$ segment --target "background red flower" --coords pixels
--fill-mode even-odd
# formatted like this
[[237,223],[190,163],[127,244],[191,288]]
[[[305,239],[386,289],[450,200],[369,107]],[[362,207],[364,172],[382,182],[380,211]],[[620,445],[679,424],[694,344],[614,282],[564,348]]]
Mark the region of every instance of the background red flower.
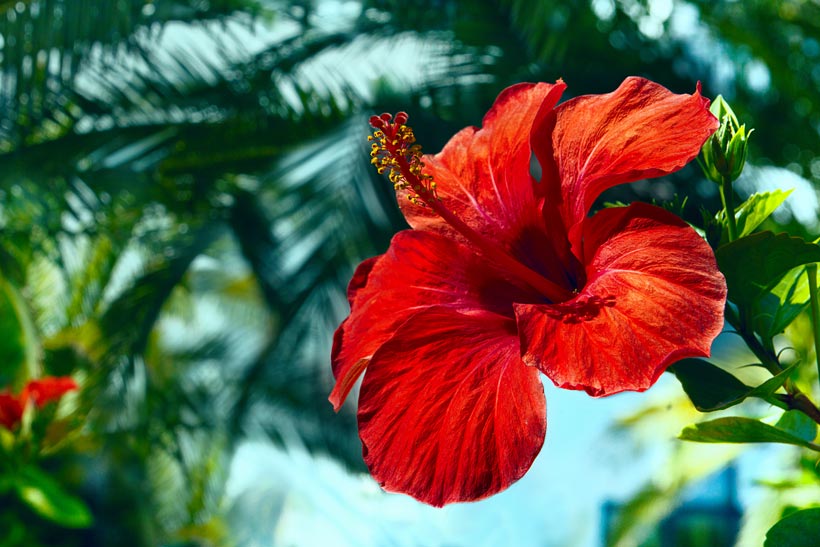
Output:
[[9,429],[16,427],[21,421],[26,405],[30,399],[39,409],[49,402],[57,401],[66,393],[79,387],[71,377],[44,377],[37,380],[33,380],[27,383],[19,395],[14,395],[8,392],[0,393],[0,424]]

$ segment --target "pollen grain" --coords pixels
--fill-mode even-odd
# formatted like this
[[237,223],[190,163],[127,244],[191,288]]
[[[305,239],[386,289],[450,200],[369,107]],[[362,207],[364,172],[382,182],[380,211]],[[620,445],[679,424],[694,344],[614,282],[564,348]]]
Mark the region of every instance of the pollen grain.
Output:
[[412,128],[406,124],[409,116],[404,112],[398,112],[394,117],[388,113],[370,117],[370,125],[376,130],[368,139],[371,143],[371,162],[376,168],[379,174],[388,174],[388,178],[396,191],[406,190],[409,201],[420,207],[429,207],[432,200],[438,200],[435,183],[432,176],[423,173],[424,164],[422,160],[421,146],[417,144]]

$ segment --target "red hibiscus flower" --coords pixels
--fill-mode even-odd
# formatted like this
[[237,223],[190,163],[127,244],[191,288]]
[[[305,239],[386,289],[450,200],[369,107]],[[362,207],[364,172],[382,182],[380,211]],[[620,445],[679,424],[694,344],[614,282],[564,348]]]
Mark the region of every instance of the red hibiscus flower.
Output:
[[59,400],[67,392],[78,388],[76,383],[71,377],[46,377],[28,382],[19,395],[14,395],[8,392],[0,392],[0,425],[10,430],[20,423],[27,403],[30,399],[39,409],[50,402]]
[[[386,254],[364,261],[356,270],[347,292],[352,312],[335,333],[331,360],[336,383],[329,399],[338,410],[358,377],[367,369],[360,391],[358,419],[365,463],[385,490],[406,493],[432,505],[481,499],[505,488],[524,475],[542,446],[546,428],[546,406],[539,370],[559,386],[603,396],[626,390],[645,391],[676,359],[705,355],[722,326],[726,287],[710,248],[685,222],[660,208],[640,203],[587,215],[594,200],[609,186],[674,172],[693,159],[703,143],[719,126],[698,89],[693,95],[677,95],[650,81],[630,77],[614,93],[576,97],[556,106],[566,84],[519,84],[503,91],[483,120],[483,128],[466,128],[454,136],[440,154],[422,156],[404,115],[374,117],[373,164],[389,175],[401,197],[402,212],[413,229],[396,234]],[[531,175],[533,154],[541,169],[540,177]]]

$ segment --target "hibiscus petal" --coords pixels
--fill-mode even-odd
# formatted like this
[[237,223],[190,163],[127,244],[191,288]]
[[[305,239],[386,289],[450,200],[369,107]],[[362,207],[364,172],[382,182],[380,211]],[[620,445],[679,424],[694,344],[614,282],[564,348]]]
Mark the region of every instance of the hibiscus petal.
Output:
[[30,381],[25,387],[21,395],[21,400],[26,400],[29,396],[38,408],[50,402],[58,400],[69,391],[77,389],[77,384],[70,376],[63,377],[44,377],[38,380]]
[[[443,205],[473,229],[510,249],[514,249],[522,231],[529,226],[540,226],[537,183],[530,174],[531,147],[530,142],[533,127],[540,125],[543,118],[550,115],[566,85],[560,82],[556,84],[518,84],[504,90],[484,118],[482,128],[468,127],[456,134],[438,155],[424,155],[425,173],[433,176]],[[430,209],[416,206],[406,199],[400,199],[399,203],[408,222],[413,228],[436,231],[460,239],[460,235]]]
[[699,85],[694,95],[678,95],[657,84],[641,78],[632,77],[625,80],[617,90],[609,94],[581,96],[567,101],[556,108],[557,118],[552,138],[564,203],[563,217],[574,245],[578,243],[576,226],[585,218],[593,202],[604,190],[617,184],[664,175],[680,169],[697,155],[703,143],[718,128],[718,120],[708,111],[709,101],[700,95]]
[[[331,354],[332,358],[331,364],[334,377],[337,381],[330,395],[329,399],[337,412],[341,406],[358,378],[366,366],[368,359],[337,358],[343,350],[343,345],[346,338],[345,332],[350,328],[347,324],[351,319],[350,315],[339,326],[334,334]],[[349,305],[353,308],[355,299],[358,292],[365,287],[370,273],[381,256],[377,256],[366,259],[358,265],[348,286],[347,294]]]
[[513,319],[486,312],[465,314],[447,308],[432,308],[417,315],[402,325],[394,337],[382,346],[374,356],[363,381],[359,403],[359,427],[365,461],[373,477],[388,491],[405,493],[434,506],[484,498],[506,488],[526,472],[541,448],[546,430],[546,409],[543,389],[536,370],[524,365],[519,356],[519,346]]
[[23,405],[19,398],[14,396],[9,393],[0,393],[0,425],[1,425],[10,430],[14,427],[21,421],[24,410]]
[[463,244],[432,232],[406,230],[399,233],[394,237],[386,254],[361,265],[354,276],[349,289],[351,313],[335,333],[332,354],[332,363],[336,384],[329,398],[334,407],[338,410],[375,351],[390,338],[399,326],[411,316],[431,306],[446,306],[460,311],[487,310],[513,318],[512,301],[535,301],[539,296],[518,288],[504,279],[504,274],[482,260]]
[[627,390],[641,391],[650,387],[670,364],[683,357],[708,356],[711,343],[722,328],[726,289],[725,280],[718,270],[711,249],[692,229],[677,217],[657,207],[637,203],[625,208],[604,209],[583,224],[583,260],[588,281],[577,297],[568,302],[546,305],[519,304],[515,307],[524,361],[537,367],[559,387],[584,390],[596,397]]

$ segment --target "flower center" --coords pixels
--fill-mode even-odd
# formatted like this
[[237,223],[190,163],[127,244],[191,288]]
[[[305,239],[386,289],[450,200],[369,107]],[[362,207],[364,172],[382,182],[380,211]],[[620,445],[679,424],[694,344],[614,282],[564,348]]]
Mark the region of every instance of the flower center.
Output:
[[542,294],[552,302],[563,302],[572,299],[574,294],[518,261],[491,241],[470,227],[443,205],[437,194],[436,184],[432,176],[423,173],[424,164],[420,145],[415,143],[415,137],[411,128],[407,126],[408,116],[405,112],[398,112],[395,118],[388,113],[370,117],[370,124],[376,130],[368,139],[371,143],[371,162],[381,174],[387,173],[396,191],[407,190],[409,202],[420,207],[431,209],[475,247],[486,258]]

